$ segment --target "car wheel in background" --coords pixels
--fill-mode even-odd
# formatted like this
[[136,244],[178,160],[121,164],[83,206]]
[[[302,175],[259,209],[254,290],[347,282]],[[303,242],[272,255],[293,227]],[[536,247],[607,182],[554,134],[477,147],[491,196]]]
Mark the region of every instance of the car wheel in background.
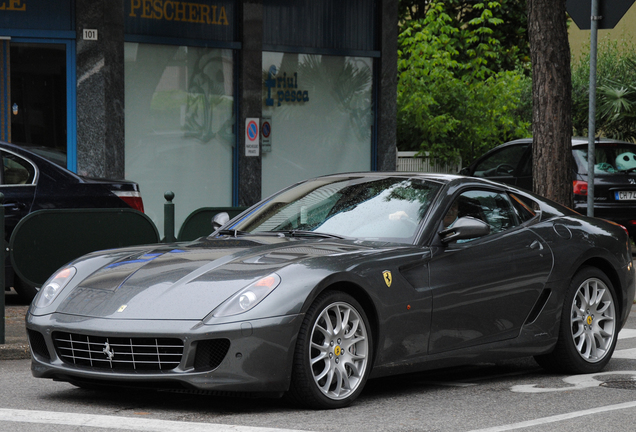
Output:
[[362,307],[353,297],[341,292],[330,291],[320,295],[308,310],[298,336],[294,358],[291,387],[288,398],[296,404],[316,409],[325,409],[346,407],[359,396],[370,373],[373,349],[373,343],[369,322]]
[[549,354],[535,357],[538,363],[543,367],[549,370],[566,373],[594,373],[600,371],[607,365],[616,346],[618,329],[616,311],[618,310],[614,288],[604,273],[595,267],[584,267],[576,273],[566,294],[562,311],[559,338],[554,351]]

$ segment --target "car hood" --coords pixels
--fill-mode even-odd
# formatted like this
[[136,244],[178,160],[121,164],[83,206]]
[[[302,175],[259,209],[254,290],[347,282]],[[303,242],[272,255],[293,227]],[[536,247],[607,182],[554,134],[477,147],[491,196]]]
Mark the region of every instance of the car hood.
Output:
[[[176,244],[136,250],[122,258],[121,250],[105,251],[96,258],[104,259],[104,255],[112,254],[114,259],[81,281],[71,281],[75,284],[57,308],[57,312],[72,315],[118,319],[154,319],[201,320],[219,305],[239,290],[257,280],[293,263],[325,256],[338,256],[338,261],[342,262],[342,256],[353,255],[377,248],[369,245],[337,240],[300,240],[276,237],[205,239],[186,244]],[[80,260],[76,265],[83,265]]]

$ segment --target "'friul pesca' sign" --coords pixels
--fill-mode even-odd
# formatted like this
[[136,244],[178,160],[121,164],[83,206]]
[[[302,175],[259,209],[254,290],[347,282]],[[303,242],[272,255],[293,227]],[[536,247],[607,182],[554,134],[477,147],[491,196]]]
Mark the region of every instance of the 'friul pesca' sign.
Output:
[[125,24],[126,34],[145,36],[169,37],[189,39],[199,39],[217,41],[232,41],[234,36],[234,26],[235,2],[231,0],[194,0],[188,1],[166,0],[125,0]]

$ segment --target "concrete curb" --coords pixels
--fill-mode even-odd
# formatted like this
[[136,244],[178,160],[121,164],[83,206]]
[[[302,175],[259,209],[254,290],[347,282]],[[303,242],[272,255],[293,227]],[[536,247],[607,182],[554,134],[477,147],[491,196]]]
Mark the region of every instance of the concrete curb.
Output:
[[19,343],[17,344],[12,344],[8,344],[0,345],[0,361],[5,360],[13,360],[30,359],[31,357],[30,349],[28,344]]
[[11,360],[30,359],[31,355],[25,325],[25,316],[29,306],[17,304],[15,298],[10,293],[4,297],[7,302],[5,306],[5,344],[0,344],[0,361],[5,360]]

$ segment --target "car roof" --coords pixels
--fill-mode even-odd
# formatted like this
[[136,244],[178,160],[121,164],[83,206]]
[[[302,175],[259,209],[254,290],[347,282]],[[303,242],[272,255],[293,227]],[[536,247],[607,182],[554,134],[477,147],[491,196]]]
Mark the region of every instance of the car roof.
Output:
[[447,183],[459,178],[463,178],[465,177],[457,174],[434,173],[418,172],[407,172],[373,171],[368,172],[349,172],[326,175],[317,177],[318,178],[356,177],[371,177],[386,178],[390,177],[419,178],[436,181]]
[[[339,173],[316,177],[316,179],[358,177],[365,177],[370,178],[375,177],[379,178],[400,177],[411,179],[414,178],[441,183],[450,187],[458,185],[473,186],[481,186],[494,187],[501,190],[518,191],[518,189],[513,186],[492,181],[488,179],[470,176],[466,176],[458,174],[435,173],[415,172],[376,172],[357,172]],[[306,181],[311,181],[311,178]]]
[[[533,143],[533,138],[529,137],[530,138],[523,138],[510,141],[502,144],[494,148],[498,148],[510,145],[523,144]],[[594,143],[615,143],[632,145],[636,145],[636,144],[630,142],[618,140],[610,138],[603,138],[596,138]],[[572,146],[586,145],[590,142],[587,137],[572,137]]]

